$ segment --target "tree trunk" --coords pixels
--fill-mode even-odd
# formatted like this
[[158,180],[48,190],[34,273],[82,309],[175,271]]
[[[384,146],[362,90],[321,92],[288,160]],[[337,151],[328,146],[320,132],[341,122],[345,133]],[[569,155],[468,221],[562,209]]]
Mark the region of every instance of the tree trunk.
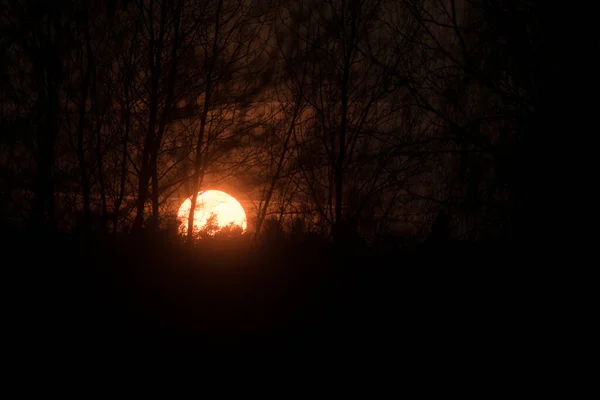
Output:
[[161,19],[159,35],[157,39],[154,38],[153,17],[153,1],[150,1],[148,8],[149,27],[150,39],[148,56],[149,58],[151,81],[151,88],[149,110],[149,122],[144,144],[138,184],[138,197],[136,210],[136,214],[133,227],[133,231],[140,231],[143,225],[145,205],[148,195],[150,179],[152,175],[150,159],[155,143],[158,107],[159,100],[158,97],[161,69],[162,52],[166,15],[165,2],[163,2],[161,9]]
[[47,41],[42,41],[39,47],[35,48],[34,60],[38,94],[38,135],[36,187],[35,191],[33,209],[34,222],[38,225],[49,225],[52,229],[55,220],[54,185],[52,175],[52,171],[54,164],[54,148],[59,129],[58,122],[58,115],[59,109],[56,85],[56,78],[57,72],[53,47],[51,22],[47,21],[46,26]]
[[87,14],[86,17],[85,25],[86,49],[86,63],[85,68],[82,64],[82,75],[83,80],[81,90],[82,97],[80,105],[78,126],[77,133],[77,155],[79,164],[81,184],[83,200],[83,228],[84,232],[89,233],[92,228],[90,197],[90,182],[85,155],[84,137],[85,131],[84,126],[86,118],[87,100],[91,76],[91,66],[92,62],[91,47],[89,35],[89,28],[87,25]]
[[152,202],[152,226],[156,229],[159,225],[159,211],[160,199],[159,195],[158,162],[158,154],[160,150],[169,114],[173,105],[178,65],[177,52],[179,47],[180,35],[180,29],[182,6],[182,1],[179,0],[174,11],[174,30],[171,51],[171,63],[167,85],[167,93],[165,103],[158,124],[158,131],[155,138],[151,156],[150,163],[152,186],[151,198]]
[[125,193],[125,189],[128,161],[128,147],[127,149],[130,127],[130,108],[129,87],[126,85],[125,94],[125,100],[126,108],[124,118],[125,131],[122,138],[121,170],[119,186],[119,194],[114,204],[113,219],[113,234],[117,234],[118,218],[120,209]]
[[187,239],[191,244],[193,237],[193,231],[196,206],[200,180],[204,173],[202,152],[206,127],[206,122],[209,109],[212,86],[213,71],[218,52],[218,45],[220,26],[220,17],[223,0],[218,0],[215,21],[215,32],[211,57],[206,76],[207,81],[206,86],[205,99],[200,120],[200,127],[196,151],[196,155],[195,170],[192,182],[192,192],[191,205],[188,218],[188,226]]
[[275,187],[280,175],[284,163],[288,148],[290,139],[294,131],[294,126],[300,110],[300,101],[297,100],[290,125],[286,135],[282,151],[277,164],[275,173],[272,178],[263,203],[259,209],[256,224],[255,236],[257,239],[260,234],[261,230]]
[[105,232],[108,219],[108,212],[106,196],[106,191],[104,175],[104,165],[102,143],[102,125],[103,127],[102,117],[100,113],[98,102],[98,94],[96,70],[95,64],[92,64],[92,69],[94,73],[92,89],[94,94],[93,102],[94,106],[96,119],[95,123],[96,133],[96,155],[98,174],[98,181],[100,188],[100,193],[102,213],[101,224],[101,230]]
[[341,106],[342,108],[341,113],[340,136],[338,142],[338,154],[335,163],[335,216],[333,230],[333,237],[335,242],[339,242],[342,234],[344,213],[343,212],[343,205],[344,163],[345,158],[348,109],[348,92],[349,66],[350,61],[349,50],[344,53],[344,65],[342,81]]

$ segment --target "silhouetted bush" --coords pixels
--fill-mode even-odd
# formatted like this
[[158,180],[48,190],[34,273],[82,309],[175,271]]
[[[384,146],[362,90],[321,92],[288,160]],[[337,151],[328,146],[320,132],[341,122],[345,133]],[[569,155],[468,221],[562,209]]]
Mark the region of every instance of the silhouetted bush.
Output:
[[232,222],[227,225],[218,229],[216,233],[214,234],[215,238],[234,238],[243,235],[243,227]]

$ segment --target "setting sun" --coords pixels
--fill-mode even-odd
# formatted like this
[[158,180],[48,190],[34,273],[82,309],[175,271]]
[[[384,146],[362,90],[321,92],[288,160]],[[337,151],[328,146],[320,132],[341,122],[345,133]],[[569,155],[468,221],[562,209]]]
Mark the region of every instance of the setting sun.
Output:
[[[247,226],[246,215],[244,210],[240,203],[232,196],[224,192],[216,190],[209,190],[198,194],[194,218],[194,232],[202,230],[207,224],[210,218],[214,213],[216,225],[220,228],[233,225],[241,227],[245,231]],[[188,220],[191,204],[191,197],[183,202],[178,211],[178,217],[181,222],[179,229],[182,234],[187,233],[188,224]]]

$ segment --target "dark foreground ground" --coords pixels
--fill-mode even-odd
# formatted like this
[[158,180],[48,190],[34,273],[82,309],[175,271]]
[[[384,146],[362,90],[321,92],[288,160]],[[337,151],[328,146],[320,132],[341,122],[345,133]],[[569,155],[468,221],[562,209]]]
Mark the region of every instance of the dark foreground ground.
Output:
[[11,321],[4,329],[20,343],[22,351],[65,357],[86,357],[92,354],[108,357],[138,354],[157,356],[179,354],[247,354],[284,357],[337,353],[352,357],[377,354],[397,360],[413,357],[425,363],[432,359],[458,360],[467,356],[492,360],[509,357],[532,340],[530,329],[537,317],[538,300],[534,295],[540,268],[532,260],[506,244],[474,244],[456,243],[444,246],[425,246],[403,250],[371,250],[353,246],[336,250],[325,244],[302,242],[270,243],[258,248],[243,241],[204,242],[192,250],[166,236],[82,239],[78,236],[15,234],[3,237],[3,271],[8,315]]

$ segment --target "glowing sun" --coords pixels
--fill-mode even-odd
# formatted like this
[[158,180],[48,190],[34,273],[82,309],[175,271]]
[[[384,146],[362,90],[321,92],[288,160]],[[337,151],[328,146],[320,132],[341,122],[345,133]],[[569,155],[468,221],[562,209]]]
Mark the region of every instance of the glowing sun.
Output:
[[[214,214],[215,222],[218,228],[234,225],[239,226],[245,231],[247,226],[246,214],[240,203],[232,196],[224,192],[216,190],[210,190],[198,193],[194,217],[194,233],[202,230],[207,224],[210,217]],[[189,213],[191,205],[191,197],[183,202],[178,211],[178,217],[181,221],[180,232],[184,234],[187,233]]]

